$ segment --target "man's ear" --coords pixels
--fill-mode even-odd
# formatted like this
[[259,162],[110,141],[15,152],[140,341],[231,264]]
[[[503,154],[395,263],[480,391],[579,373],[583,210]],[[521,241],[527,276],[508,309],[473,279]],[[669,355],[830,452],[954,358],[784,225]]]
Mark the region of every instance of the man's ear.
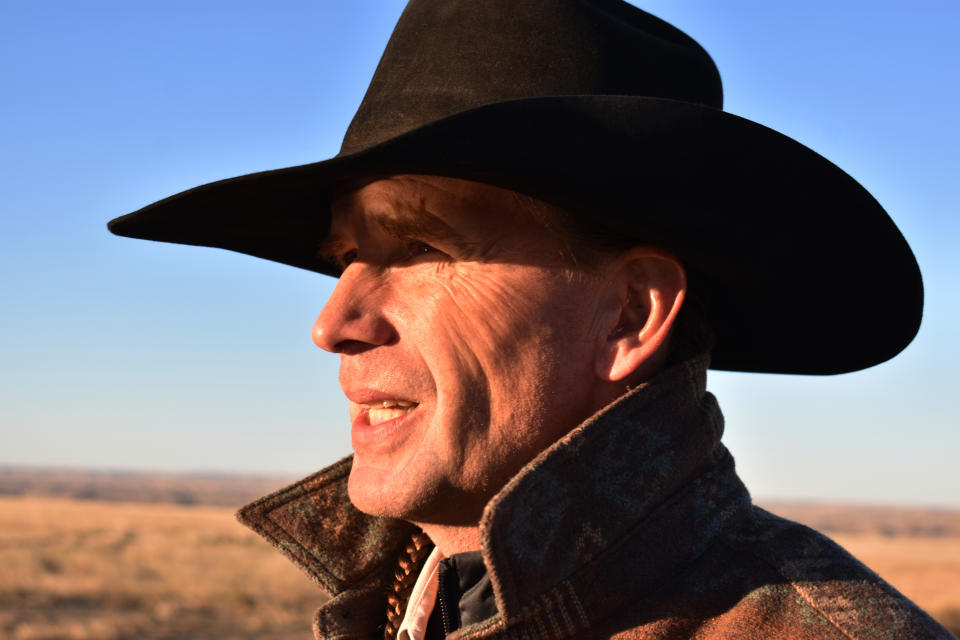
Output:
[[663,363],[667,353],[670,331],[683,302],[687,288],[686,273],[680,261],[672,255],[655,247],[638,246],[619,256],[612,266],[611,294],[615,296],[616,313],[610,315],[611,323],[605,330],[596,360],[596,373],[600,379],[611,382],[629,381],[637,383],[645,381],[654,375]]

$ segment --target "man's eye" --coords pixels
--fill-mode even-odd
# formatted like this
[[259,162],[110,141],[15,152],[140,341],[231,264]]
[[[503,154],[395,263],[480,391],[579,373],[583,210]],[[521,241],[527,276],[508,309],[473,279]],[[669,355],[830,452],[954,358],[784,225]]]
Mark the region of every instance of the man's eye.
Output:
[[422,242],[418,242],[414,244],[414,255],[420,255],[437,252],[438,250],[432,246],[426,243]]
[[405,250],[408,259],[415,259],[430,254],[439,253],[440,251],[431,245],[421,241],[414,240],[407,243]]

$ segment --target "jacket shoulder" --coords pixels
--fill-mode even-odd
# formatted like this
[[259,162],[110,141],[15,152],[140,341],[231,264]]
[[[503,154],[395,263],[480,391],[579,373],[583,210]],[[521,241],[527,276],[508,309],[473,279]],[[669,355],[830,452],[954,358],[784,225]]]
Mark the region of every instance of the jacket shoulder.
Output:
[[[952,639],[952,635],[912,602],[837,544],[825,536],[805,526],[776,516],[755,506],[751,514],[727,535],[722,543],[732,554],[767,567],[768,579],[748,592],[728,613],[735,618],[745,613],[760,627],[769,627],[770,635],[751,635],[745,637],[779,637],[893,640],[918,639]],[[714,621],[720,624],[724,615]]]

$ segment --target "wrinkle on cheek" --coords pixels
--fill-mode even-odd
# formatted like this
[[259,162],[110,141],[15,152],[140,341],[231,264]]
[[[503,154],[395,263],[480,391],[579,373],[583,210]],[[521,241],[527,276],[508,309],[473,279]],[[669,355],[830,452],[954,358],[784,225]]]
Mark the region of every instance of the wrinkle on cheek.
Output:
[[[538,314],[534,310],[542,307],[541,300],[545,287],[531,286],[531,279],[506,276],[494,270],[474,270],[470,273],[451,269],[451,274],[441,284],[447,302],[456,309],[456,314],[468,324],[475,337],[486,339],[485,347],[494,351],[531,337],[538,338],[543,336],[543,327],[534,328],[540,324]],[[512,336],[513,340],[504,340],[504,336]]]
[[469,448],[471,441],[482,439],[490,420],[490,382],[483,364],[472,347],[461,325],[448,319],[439,320],[433,324],[433,338],[439,344],[446,345],[445,356],[441,361],[433,363],[435,377],[445,382],[438,390],[438,410],[441,414],[440,424],[457,424],[459,433],[441,434],[450,440],[451,448],[462,453]]
[[[547,356],[555,350],[544,347],[552,339],[551,328],[535,310],[542,308],[541,299],[549,283],[540,288],[530,286],[537,281],[531,278],[510,278],[494,271],[462,273],[454,271],[441,285],[440,307],[453,312],[437,314],[449,344],[456,344],[459,361],[488,387],[495,385],[483,400],[485,413],[511,417],[510,422],[520,421],[525,424],[537,423],[542,413],[543,393],[529,388],[530,377],[545,373],[544,369],[557,363],[547,363]],[[516,390],[524,387],[528,389],[523,399],[503,392],[507,389]],[[485,371],[495,372],[498,377],[495,381],[487,380]],[[472,356],[469,362],[462,361],[465,354]],[[488,438],[484,444],[492,444]]]

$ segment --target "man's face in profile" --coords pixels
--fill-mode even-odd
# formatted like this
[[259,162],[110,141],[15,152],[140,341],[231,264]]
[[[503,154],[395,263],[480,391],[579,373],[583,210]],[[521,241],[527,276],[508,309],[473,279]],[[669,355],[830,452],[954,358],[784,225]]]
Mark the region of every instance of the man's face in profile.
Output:
[[395,176],[341,195],[334,200],[331,231],[323,251],[342,265],[343,274],[313,328],[315,344],[341,356],[340,384],[350,403],[354,460],[348,488],[351,500],[364,512],[422,522],[453,524],[475,523],[488,499],[529,460],[591,413],[595,342],[602,291],[597,276],[571,267],[557,242],[526,212],[513,192],[462,180],[422,176]]

